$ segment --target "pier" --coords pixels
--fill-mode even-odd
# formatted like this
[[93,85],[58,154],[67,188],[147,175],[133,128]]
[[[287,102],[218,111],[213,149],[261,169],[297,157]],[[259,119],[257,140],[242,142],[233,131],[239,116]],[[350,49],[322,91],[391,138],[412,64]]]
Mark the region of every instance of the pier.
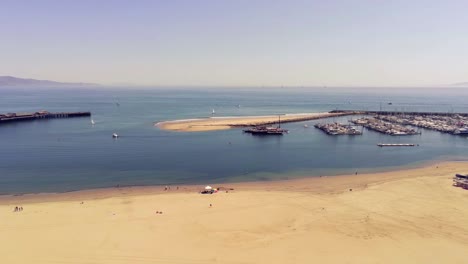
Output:
[[0,114],[0,124],[5,123],[24,121],[34,120],[41,119],[66,118],[83,117],[91,117],[91,112],[56,112],[54,113],[46,111],[39,111],[32,113],[14,113]]

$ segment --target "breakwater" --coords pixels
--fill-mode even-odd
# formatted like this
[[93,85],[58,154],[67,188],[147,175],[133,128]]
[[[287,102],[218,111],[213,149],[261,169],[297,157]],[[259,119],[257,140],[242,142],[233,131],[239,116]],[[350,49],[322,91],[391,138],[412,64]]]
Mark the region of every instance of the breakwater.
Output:
[[392,115],[396,116],[401,115],[410,115],[431,116],[459,116],[468,117],[468,113],[464,113],[444,112],[422,112],[390,111],[379,111],[357,110],[333,110],[328,113],[341,113],[349,115]]
[[26,121],[40,119],[64,118],[83,117],[87,117],[91,116],[91,112],[56,112],[54,113],[46,111],[37,111],[39,112],[29,113],[14,113],[0,114],[0,124],[5,123],[13,122]]

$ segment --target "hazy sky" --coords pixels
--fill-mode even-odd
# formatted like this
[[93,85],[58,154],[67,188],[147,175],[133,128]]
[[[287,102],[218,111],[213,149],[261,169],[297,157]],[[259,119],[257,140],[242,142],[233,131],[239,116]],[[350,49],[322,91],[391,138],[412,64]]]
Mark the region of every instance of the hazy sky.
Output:
[[430,85],[468,81],[468,1],[413,0],[321,1],[189,0],[185,1],[169,0],[164,1],[56,0],[0,0],[0,74],[50,80],[93,82],[107,84],[129,83],[151,85],[308,86],[322,85],[333,86],[353,85],[357,86]]

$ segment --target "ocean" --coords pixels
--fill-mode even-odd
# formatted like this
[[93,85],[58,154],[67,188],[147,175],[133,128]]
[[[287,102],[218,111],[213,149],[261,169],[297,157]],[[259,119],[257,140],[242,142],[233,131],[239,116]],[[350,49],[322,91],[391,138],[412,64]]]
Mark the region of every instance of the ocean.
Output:
[[[159,130],[153,123],[167,120],[209,117],[215,108],[215,116],[242,116],[321,112],[340,109],[411,111],[468,112],[467,91],[461,88],[390,88],[386,89],[360,88],[262,88],[156,88],[152,89],[99,87],[95,88],[0,88],[0,113],[46,110],[51,112],[72,111],[91,111],[95,126],[91,125],[90,118],[53,119],[4,124],[0,124],[0,194],[14,194],[70,191],[118,186],[213,184],[224,182],[258,181],[368,172],[415,166],[437,160],[466,160],[468,152],[468,138],[423,129],[421,135],[400,137],[384,135],[364,129],[362,136],[329,136],[312,126],[317,122],[346,122],[351,116],[295,123],[281,124],[291,132],[283,136],[258,137],[242,133],[242,129],[206,132],[175,132]],[[420,146],[409,148],[378,148],[376,143],[414,143]],[[121,136],[117,139],[110,137],[115,132]]]

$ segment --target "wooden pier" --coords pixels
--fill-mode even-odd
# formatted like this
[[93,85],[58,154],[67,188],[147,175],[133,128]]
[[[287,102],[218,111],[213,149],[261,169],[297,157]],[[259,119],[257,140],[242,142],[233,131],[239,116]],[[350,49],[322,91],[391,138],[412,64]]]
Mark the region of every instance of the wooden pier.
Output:
[[85,117],[90,117],[92,112],[56,112],[54,113],[46,111],[38,111],[40,112],[28,113],[14,113],[0,114],[0,124],[5,123],[24,121],[40,119],[64,118]]

